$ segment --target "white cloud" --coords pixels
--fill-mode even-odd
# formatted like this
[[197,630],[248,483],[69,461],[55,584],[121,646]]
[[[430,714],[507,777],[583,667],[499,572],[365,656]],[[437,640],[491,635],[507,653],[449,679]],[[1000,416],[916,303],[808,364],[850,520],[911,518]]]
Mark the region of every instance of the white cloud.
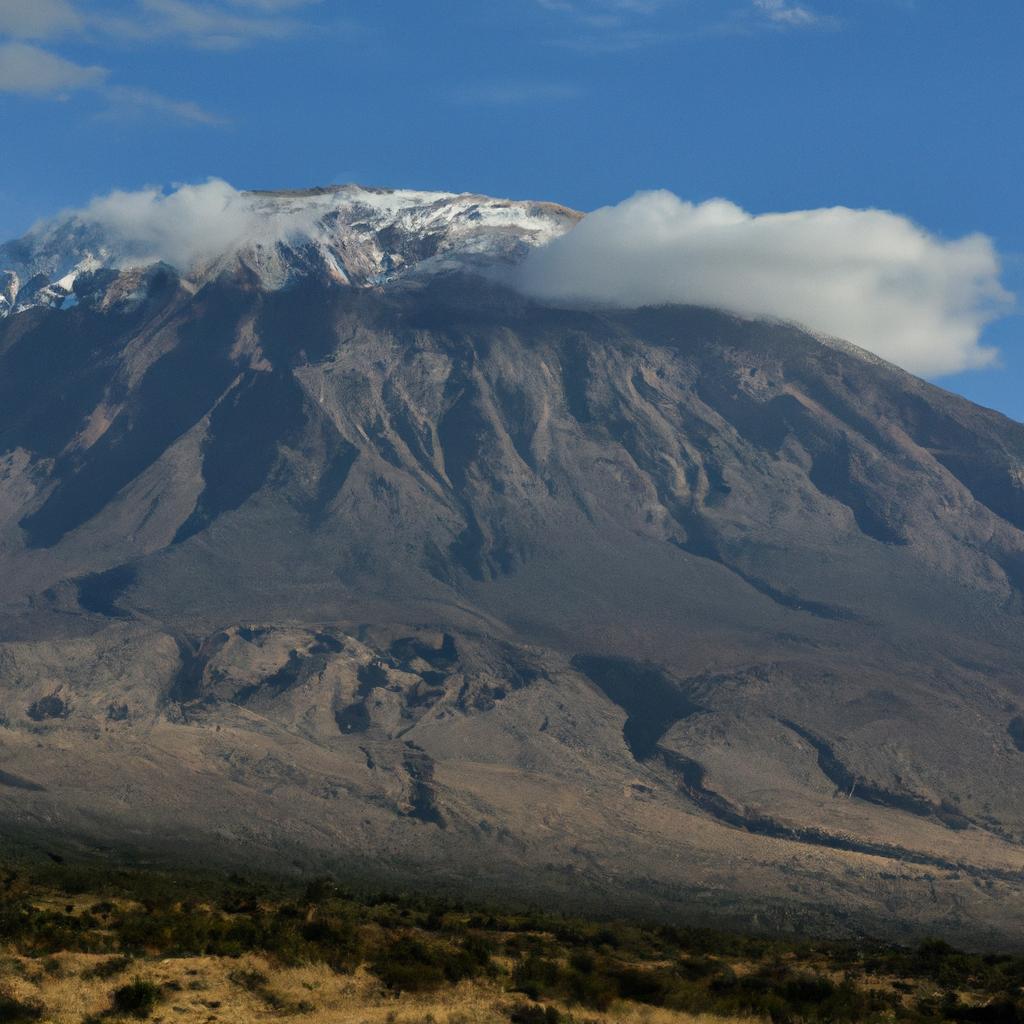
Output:
[[[176,100],[144,88],[108,84],[109,70],[98,66],[83,66],[25,41],[75,34],[87,40],[98,32],[140,39],[164,35],[195,35],[195,45],[222,47],[239,45],[244,36],[278,36],[286,30],[282,21],[271,18],[257,18],[196,8],[183,0],[139,0],[142,7],[150,11],[149,17],[112,17],[95,10],[84,16],[69,0],[0,0],[0,91],[63,100],[74,92],[89,88],[108,103],[108,109],[98,116],[111,117],[144,111],[198,124],[220,124],[224,121],[191,101]],[[264,12],[317,0],[232,0],[239,5],[255,7]]]
[[518,273],[517,286],[544,300],[629,307],[668,303],[689,303],[717,307],[745,315],[774,317],[798,322],[818,332],[845,338],[916,373],[935,375],[990,365],[998,353],[978,342],[982,327],[1006,309],[1011,298],[999,284],[999,262],[990,239],[979,234],[946,242],[902,217],[885,211],[836,208],[754,215],[721,198],[695,205],[664,191],[641,193],[624,202],[589,214],[568,234],[531,253]]
[[309,208],[298,208],[294,213],[274,215],[258,208],[258,200],[219,179],[211,179],[204,184],[180,186],[168,194],[155,187],[132,192],[118,191],[92,201],[88,206],[71,214],[85,224],[98,227],[123,259],[124,265],[143,265],[164,260],[184,271],[239,250],[243,246],[254,243],[271,246],[277,242],[308,235],[315,230],[317,213]]
[[[998,353],[979,342],[984,324],[1009,309],[1011,298],[999,284],[1000,263],[990,240],[981,234],[946,241],[887,211],[834,208],[754,215],[721,198],[694,205],[663,191],[641,193],[622,203],[590,213],[569,233],[531,252],[512,280],[522,291],[549,302],[620,307],[680,303],[711,306],[750,316],[767,316],[800,323],[814,331],[849,340],[916,373],[935,375],[991,365]],[[254,244],[270,248],[278,242],[317,236],[320,210],[303,204],[286,213],[272,213],[260,199],[213,178],[204,184],[181,186],[169,194],[156,187],[134,192],[113,192],[74,214],[83,224],[98,226],[127,265],[164,260],[186,271]]]
[[110,117],[145,111],[197,124],[219,124],[224,122],[194,102],[174,100],[148,90],[106,83],[110,73],[102,67],[78,65],[39,47],[25,43],[0,43],[0,93],[13,93],[51,99],[64,100],[76,91],[91,90],[108,103],[108,110],[101,116]]
[[0,44],[0,91],[28,95],[56,97],[64,97],[75,90],[101,85],[108,73],[104,68],[81,66],[33,45],[15,42]]
[[833,24],[833,19],[824,17],[801,5],[787,0],[753,0],[754,7],[764,18],[777,25],[793,28],[821,27]]
[[57,35],[78,31],[82,26],[83,22],[81,17],[68,0],[4,0],[0,5],[0,33],[20,39],[42,39]]

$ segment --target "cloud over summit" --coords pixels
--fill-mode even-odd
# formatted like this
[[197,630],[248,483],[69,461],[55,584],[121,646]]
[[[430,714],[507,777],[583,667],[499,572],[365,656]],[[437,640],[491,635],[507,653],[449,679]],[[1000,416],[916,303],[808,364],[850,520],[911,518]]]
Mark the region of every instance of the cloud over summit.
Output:
[[1011,298],[999,284],[999,262],[990,238],[978,234],[947,242],[900,216],[886,211],[833,208],[755,215],[722,198],[694,205],[666,191],[640,193],[622,203],[590,213],[569,233],[530,255],[518,273],[518,287],[541,299],[628,307],[668,303],[708,305],[751,316],[771,316],[800,323],[815,331],[847,339],[916,373],[936,375],[991,365],[998,352],[979,343],[983,326],[1006,310]]
[[73,214],[81,223],[98,227],[116,248],[126,265],[144,265],[151,262],[164,261],[184,270],[232,253],[245,245],[258,244],[269,246],[313,230],[316,214],[302,210],[293,215],[272,216],[257,210],[251,196],[217,178],[198,185],[182,185],[167,193],[155,186],[132,192],[116,191],[93,200],[89,205]]
[[[693,204],[666,191],[639,193],[621,204],[588,213],[573,230],[531,253],[512,273],[511,284],[531,296],[556,303],[625,307],[677,303],[711,306],[751,317],[763,316],[796,322],[815,332],[846,339],[917,374],[938,375],[991,365],[999,353],[979,340],[985,324],[1009,310],[1012,298],[1000,285],[1000,263],[990,238],[977,234],[954,240],[940,239],[904,217],[882,210],[838,207],[755,215],[722,198]],[[277,208],[216,178],[203,184],[112,193],[68,214],[86,226],[96,226],[128,265],[163,260],[184,269],[208,263],[254,244],[269,250],[278,243],[316,237],[324,230],[316,204]]]

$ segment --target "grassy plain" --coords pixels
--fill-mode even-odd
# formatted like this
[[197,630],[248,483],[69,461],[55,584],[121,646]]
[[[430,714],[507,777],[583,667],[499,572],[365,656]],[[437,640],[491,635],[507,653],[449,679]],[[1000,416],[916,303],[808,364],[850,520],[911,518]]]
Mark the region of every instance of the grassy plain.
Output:
[[1018,1024],[1024,1021],[1024,957],[962,953],[938,940],[907,949],[870,943],[829,944],[620,921],[587,921],[544,912],[527,913],[468,906],[420,897],[346,892],[327,879],[300,888],[265,880],[186,876],[131,871],[13,865],[0,873],[0,1021],[84,1024],[123,1020],[206,1024],[291,1019],[317,1024],[659,1024],[761,1020],[777,1024],[882,1021]]

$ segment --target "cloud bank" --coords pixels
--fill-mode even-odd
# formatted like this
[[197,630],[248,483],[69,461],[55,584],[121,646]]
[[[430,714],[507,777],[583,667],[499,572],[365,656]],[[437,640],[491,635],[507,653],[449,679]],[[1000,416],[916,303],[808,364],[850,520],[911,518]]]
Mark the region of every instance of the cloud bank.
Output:
[[629,307],[669,303],[703,304],[750,316],[769,316],[797,322],[815,331],[846,339],[918,374],[938,375],[991,365],[999,353],[979,342],[982,327],[1007,309],[1012,298],[999,283],[999,262],[991,240],[980,234],[946,242],[902,217],[885,211],[836,208],[754,215],[721,198],[694,205],[666,191],[639,193],[623,203],[590,213],[568,234],[531,253],[519,271],[516,285],[529,294],[545,300]]

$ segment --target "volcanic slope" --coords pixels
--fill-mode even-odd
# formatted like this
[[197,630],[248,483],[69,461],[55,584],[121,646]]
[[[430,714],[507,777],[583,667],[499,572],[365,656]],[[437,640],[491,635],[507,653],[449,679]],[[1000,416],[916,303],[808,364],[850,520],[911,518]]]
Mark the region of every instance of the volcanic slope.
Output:
[[[481,214],[479,197],[422,197],[408,203],[459,205],[432,228],[393,205],[368,222],[350,193],[324,191],[315,239],[238,252],[190,276],[161,263],[128,267],[92,236],[42,276],[0,322],[0,809],[11,837],[60,854],[106,849],[387,879],[675,916],[711,913],[730,922],[896,933],[942,930],[973,942],[1020,942],[1024,861],[1024,650],[1024,428],[849,346],[784,324],[685,306],[602,312],[540,305],[494,282],[496,270],[574,222],[571,212],[537,203]],[[37,237],[0,250],[26,273],[44,247]]]

